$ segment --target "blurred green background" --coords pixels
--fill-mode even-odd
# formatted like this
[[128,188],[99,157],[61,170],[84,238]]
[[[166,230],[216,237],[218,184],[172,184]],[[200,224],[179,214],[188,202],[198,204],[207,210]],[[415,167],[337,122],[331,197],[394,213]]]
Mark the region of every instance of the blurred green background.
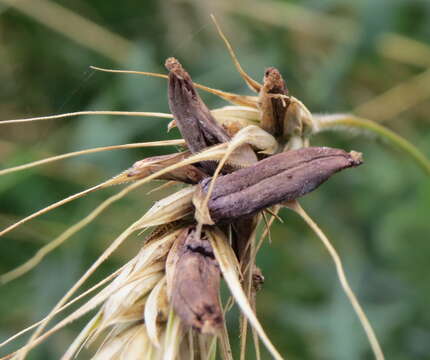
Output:
[[[165,57],[176,56],[198,82],[216,88],[244,94],[251,94],[233,66],[208,14],[215,14],[235,48],[243,67],[259,81],[266,67],[275,66],[283,73],[291,94],[303,101],[311,111],[324,113],[351,112],[379,121],[416,144],[424,153],[430,156],[430,1],[407,0],[207,1],[200,0],[174,1],[52,0],[0,1],[0,120],[88,110],[168,111],[165,80],[140,76],[94,72],[89,66],[162,72]],[[430,179],[405,156],[374,138],[352,133],[326,133],[315,138],[313,143],[364,152],[365,165],[342,173],[302,200],[302,204],[327,233],[342,256],[350,280],[375,329],[388,359],[430,359],[430,216]],[[258,316],[277,348],[290,359],[372,359],[369,346],[357,319],[338,284],[334,266],[322,244],[293,212],[281,211],[285,223],[274,226],[271,244],[266,243],[257,259],[267,281],[258,296]],[[103,213],[97,220],[48,257],[32,272],[0,288],[0,342],[43,316],[121,231],[137,218],[163,193],[146,195],[147,188],[136,191]],[[53,155],[98,146],[176,138],[177,131],[166,134],[167,119],[130,117],[88,116],[76,118],[0,126],[0,169]],[[146,156],[167,153],[173,148],[118,150],[67,160],[0,177],[0,224],[2,228],[40,208],[115,175]],[[120,188],[97,192],[30,222],[0,239],[0,274],[14,268]],[[57,359],[85,322],[86,318],[69,326],[31,353],[31,359]],[[92,284],[132,257],[141,246],[143,237],[131,237],[88,283]],[[227,105],[213,95],[201,94],[210,107]],[[233,339],[237,333],[236,311],[230,317]],[[16,348],[24,340],[0,350],[0,356]],[[263,349],[263,359],[271,358]],[[250,346],[249,359],[255,358]]]

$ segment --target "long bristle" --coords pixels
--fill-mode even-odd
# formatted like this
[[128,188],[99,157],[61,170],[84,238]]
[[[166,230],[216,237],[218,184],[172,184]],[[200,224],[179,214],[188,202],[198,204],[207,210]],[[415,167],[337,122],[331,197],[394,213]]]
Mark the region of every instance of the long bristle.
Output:
[[230,43],[227,38],[223,32],[214,15],[211,13],[211,18],[215,25],[219,35],[224,42],[232,59],[235,66],[237,70],[241,76],[250,88],[252,90],[258,93],[260,90],[262,85],[250,77],[243,69]]
[[68,153],[46,158],[21,165],[1,170],[0,171],[0,176],[19,171],[42,165],[49,163],[66,159],[79,156],[84,155],[101,152],[123,149],[140,148],[149,147],[166,146],[170,146],[183,145],[184,141],[181,139],[176,140],[169,140],[152,142],[136,143],[116,145],[100,147],[82,150]]
[[346,277],[342,262],[337,252],[327,237],[318,226],[303,209],[297,201],[295,201],[288,204],[287,206],[293,210],[302,217],[302,218],[314,232],[323,243],[332,258],[335,265],[339,280],[340,283],[345,294],[350,302],[362,325],[371,346],[376,359],[379,360],[384,360],[385,358],[378,340],[374,331],[356,296],[352,290]]
[[18,119],[8,120],[4,120],[0,121],[0,125],[14,124],[38,121],[58,119],[61,119],[86,115],[100,115],[123,116],[150,117],[155,117],[171,119],[173,115],[169,114],[156,112],[139,112],[117,111],[80,111],[78,112],[74,112],[55,115],[37,117]]

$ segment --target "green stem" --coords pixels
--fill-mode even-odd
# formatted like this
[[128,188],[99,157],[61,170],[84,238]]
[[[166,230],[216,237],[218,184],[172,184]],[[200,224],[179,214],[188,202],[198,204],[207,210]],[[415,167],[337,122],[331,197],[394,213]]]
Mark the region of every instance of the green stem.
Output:
[[424,154],[416,147],[411,143],[391,130],[373,121],[354,116],[355,115],[341,114],[335,114],[333,115],[317,115],[313,117],[317,123],[317,129],[313,134],[320,132],[344,127],[348,129],[360,129],[367,130],[380,136],[384,139],[389,141],[396,147],[411,156],[418,165],[430,176],[430,162]]

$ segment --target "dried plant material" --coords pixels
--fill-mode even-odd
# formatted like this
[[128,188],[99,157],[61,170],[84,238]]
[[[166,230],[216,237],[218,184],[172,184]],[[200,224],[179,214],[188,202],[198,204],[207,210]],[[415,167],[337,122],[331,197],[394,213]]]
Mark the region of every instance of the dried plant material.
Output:
[[16,268],[4,274],[0,275],[0,284],[4,284],[21,276],[31,270],[41,262],[43,258],[60,246],[66,241],[83,228],[90,223],[106,209],[111,205],[122,198],[135,188],[135,185],[130,185],[118,193],[105,200],[85,217],[70,227],[60,235],[46,245],[39,249],[34,256],[24,263]]
[[[176,163],[163,168],[152,174],[144,178],[139,180],[133,184],[135,188],[143,184],[161,177],[166,174],[180,168],[190,164],[194,164],[206,161],[217,161],[222,159],[225,155],[227,151],[228,145],[227,143],[223,143],[209,148],[191,156],[184,159]],[[103,183],[103,187],[105,187],[114,184],[116,180],[116,177]],[[232,164],[232,166],[236,166],[235,163],[239,160],[236,158],[231,159],[233,160],[228,159],[227,164]],[[246,161],[244,165],[248,164]]]
[[[146,307],[149,296],[145,296],[149,293],[144,293],[141,298],[134,302],[132,306],[125,308],[108,322],[104,322],[107,329],[111,326],[116,327],[119,325],[126,325],[132,322],[142,322],[142,315]],[[97,332],[95,330],[91,337],[91,344],[95,340]],[[162,279],[153,287],[155,288],[162,280]],[[102,329],[99,333],[103,331]]]
[[155,117],[171,119],[173,115],[169,114],[156,112],[140,112],[118,111],[80,111],[78,112],[74,112],[55,115],[46,116],[29,118],[18,119],[8,120],[4,120],[0,121],[0,125],[31,122],[35,121],[39,121],[56,119],[60,119],[79,116],[90,115],[102,115],[125,116],[150,117]]
[[[78,310],[87,312],[103,303],[97,325],[89,335],[86,341],[91,343],[102,333],[109,328],[115,328],[142,320],[144,309],[146,302],[146,296],[151,290],[163,277],[162,266],[160,262],[148,267],[148,271],[143,271],[142,274],[134,274],[127,278],[125,282],[119,285],[111,286],[106,287],[103,291],[85,304]],[[117,302],[122,299],[125,299],[123,303]]]
[[[263,86],[258,87],[259,95],[255,100],[251,106],[233,106],[212,110],[212,114],[217,118],[218,122],[224,126],[230,135],[236,133],[239,127],[242,127],[254,121],[261,123],[261,127],[278,138],[282,137],[284,142],[288,144],[291,139],[295,141],[302,139],[299,144],[306,143],[305,139],[310,136],[313,131],[314,123],[312,115],[305,105],[293,96],[288,96],[288,91],[283,80],[281,75],[277,69],[272,67],[266,70]],[[287,149],[298,148],[298,145],[292,146],[290,145]]]
[[181,139],[177,140],[174,140],[155,142],[133,143],[129,144],[117,145],[102,147],[93,148],[64,154],[46,158],[21,165],[1,170],[0,171],[0,176],[14,172],[23,170],[38,166],[57,161],[78,156],[94,153],[122,149],[139,148],[156,146],[177,145],[183,145],[184,141]]
[[243,69],[240,64],[230,43],[227,38],[222,31],[214,15],[212,14],[211,13],[211,18],[215,25],[217,29],[218,33],[224,42],[232,59],[235,66],[237,70],[241,76],[245,81],[251,90],[256,91],[254,92],[259,92],[261,87],[261,84],[251,78]]
[[[255,252],[257,253],[260,249],[266,237],[268,237],[270,243],[272,242],[271,231],[271,227],[275,219],[279,219],[281,218],[277,215],[281,207],[281,205],[276,205],[271,208],[271,215],[272,215],[270,219],[265,225],[266,225],[264,230],[255,246]],[[264,212],[263,214],[263,219],[265,219]],[[268,209],[264,210],[267,211]]]
[[[227,221],[254,214],[259,211],[270,206],[298,198],[312,191],[335,173],[343,169],[360,165],[362,162],[360,154],[353,152],[349,153],[338,149],[314,147],[290,151],[272,156],[259,162],[251,167],[245,168],[230,174],[219,177],[215,182],[208,206],[211,218],[214,222]],[[203,181],[201,185],[204,192],[208,191],[209,179]]]
[[[25,357],[27,352],[41,343],[49,337],[72,322],[81,317],[101,304],[106,298],[114,293],[116,289],[112,287],[107,287],[87,302],[50,329],[41,335],[36,332],[36,336],[34,335],[27,344],[17,351],[9,355],[12,357],[15,356],[21,357]],[[54,307],[50,314],[41,321],[36,324],[40,326],[44,326],[52,317],[70,304],[75,301],[71,301],[71,302],[61,307]],[[66,295],[63,300],[68,298]],[[70,290],[74,290],[73,288]]]
[[129,327],[115,335],[110,337],[109,341],[104,342],[103,344],[92,360],[111,360],[124,359],[137,360],[142,358],[142,353],[147,353],[151,345],[148,338],[145,327],[140,324],[136,324],[135,326]]
[[[80,192],[65,198],[42,209],[37,211],[15,223],[0,231],[0,236],[2,236],[27,222],[33,219],[59,207],[67,203],[85,196],[91,193],[115,184],[115,178],[113,179],[107,180],[99,184]],[[184,165],[191,164],[199,160],[190,159],[186,159],[180,163],[169,166],[165,169],[163,169],[145,178],[138,181],[130,187],[128,191],[131,191],[139,187],[145,183],[157,178],[157,177],[176,169]],[[224,152],[220,149],[219,153],[216,148],[215,151],[209,151],[201,156],[207,156],[208,160],[213,158],[216,159],[222,157]],[[172,145],[168,140],[161,142],[165,145]],[[161,146],[160,142],[158,142],[157,146]],[[172,141],[176,143],[176,140]]]
[[[232,350],[231,348],[228,331],[226,321],[224,321],[222,326],[221,333],[218,337],[220,345],[220,348],[223,360],[233,360]],[[225,316],[226,312],[230,310],[233,305],[233,299],[231,295],[228,302],[224,308],[224,314]]]
[[[169,166],[176,164],[189,157],[190,153],[188,152],[182,152],[171,154],[151,157],[135,162],[131,168],[114,178],[116,183],[122,183],[141,179],[153,174]],[[208,175],[200,169],[191,164],[190,164],[180,167],[162,175],[156,179],[165,180],[171,180],[191,184],[195,184],[199,182]]]
[[85,345],[88,339],[91,334],[96,328],[101,317],[101,312],[99,311],[88,323],[75,339],[61,358],[61,360],[69,360],[73,359],[78,355],[80,351]]
[[284,120],[287,109],[290,103],[290,100],[288,96],[288,91],[284,81],[279,71],[275,67],[270,67],[265,72],[263,84],[259,94],[259,108],[261,112],[261,127],[268,132],[277,138],[278,138],[284,135]]
[[[214,89],[204,85],[197,83],[192,83],[195,87],[202,90],[215,95],[233,104],[240,106],[246,106],[254,108],[257,108],[258,97],[252,96],[241,95],[224,91],[218,89]],[[114,73],[131,74],[136,74],[166,79],[168,79],[168,75],[164,74],[149,72],[130,70],[125,70],[109,69],[92,66],[90,68],[98,71]]]
[[132,272],[135,273],[139,273],[153,263],[166,257],[178,237],[180,236],[182,229],[173,228],[154,235],[154,238],[148,240],[147,242],[133,261],[129,262],[129,266],[128,270],[124,270],[122,274],[114,282],[111,286],[119,286],[126,282]]
[[[256,255],[280,207],[286,205],[299,212],[320,237],[334,259],[341,283],[361,321],[378,360],[383,360],[382,352],[368,321],[346,281],[338,255],[320,230],[292,200],[313,190],[337,171],[362,164],[358,153],[326,148],[308,148],[310,135],[327,128],[342,126],[368,128],[399,144],[398,139],[389,136],[374,125],[357,118],[342,119],[326,117],[315,119],[305,105],[289,94],[279,71],[274,68],[266,69],[263,86],[252,79],[242,68],[229,42],[216,24],[238,71],[246,82],[259,96],[244,96],[225,92],[194,83],[176,59],[170,58],[165,62],[170,75],[152,73],[106,70],[113,72],[136,73],[168,79],[168,101],[173,114],[151,113],[120,113],[132,116],[153,116],[172,119],[167,128],[178,127],[184,139],[160,142],[130,144],[85,150],[63,155],[0,171],[0,175],[49,162],[83,154],[120,148],[180,144],[186,145],[189,151],[143,159],[121,174],[97,186],[43,209],[2,231],[1,235],[39,215],[93,191],[124,182],[135,182],[112,198],[116,200],[145,183],[154,180],[168,180],[167,185],[180,182],[191,185],[155,203],[147,213],[124,231],[39,324],[38,328],[25,346],[6,357],[25,358],[31,349],[74,320],[97,308],[97,312],[63,356],[63,360],[73,359],[83,346],[92,344],[101,333],[108,333],[94,359],[196,359],[215,360],[218,344],[222,359],[233,359],[224,316],[236,300],[242,312],[240,331],[240,360],[246,359],[248,320],[252,326],[256,358],[260,360],[259,337],[276,360],[282,359],[256,318],[256,294],[265,279],[256,264]],[[137,255],[111,277],[112,282],[49,330],[42,333],[48,322],[58,313],[84,294],[64,304],[99,266],[134,231],[156,226]],[[210,111],[196,92],[199,87],[239,106],[230,106]],[[222,310],[219,290],[222,274],[233,296]],[[91,220],[102,210],[98,208],[59,238],[63,241]],[[50,117],[14,120],[6,123],[12,123],[60,118],[77,114],[63,114]],[[401,144],[430,172],[430,166],[408,145]],[[264,220],[266,229],[258,242],[255,238],[257,226]],[[265,211],[274,215],[268,222]],[[104,112],[113,115],[121,112]],[[103,112],[87,112],[95,115]]]
[[165,182],[158,186],[150,190],[145,194],[149,195],[158,192],[162,190],[165,190],[170,188],[178,184],[178,182],[173,180]]
[[176,120],[174,119],[170,121],[167,126],[167,132],[170,132],[172,129],[177,127]]
[[288,142],[295,138],[304,139],[307,141],[313,131],[314,123],[313,117],[311,113],[303,103],[297,99],[291,96],[289,105],[285,115],[283,128],[284,134],[284,139],[287,143],[287,147],[293,149],[298,147],[290,146],[288,147]]
[[212,115],[217,119],[218,116],[223,116],[227,118],[236,118],[243,119],[250,123],[249,125],[258,125],[260,122],[260,111],[254,107],[242,106],[234,106],[230,105],[228,106],[223,106],[223,107],[211,110]]
[[219,124],[223,127],[229,136],[232,137],[237,134],[240,130],[248,126],[252,125],[256,125],[255,123],[242,118],[230,116],[224,116],[219,114],[215,114],[214,116]]
[[192,213],[193,209],[192,204],[192,198],[195,190],[195,186],[191,186],[180,190],[175,193],[156,202],[148,211],[138,224],[137,223],[136,229],[140,229],[172,222],[183,218]]
[[[251,125],[242,129],[234,136],[229,145],[229,148],[226,154],[229,163],[234,163],[237,153],[241,154],[238,150],[242,144],[249,144],[261,154],[271,155],[275,153],[278,149],[278,143],[274,137],[259,127],[255,125]],[[244,166],[249,166],[249,163],[244,163]],[[229,159],[230,156],[233,159]]]
[[164,261],[159,261],[144,268],[140,271],[132,271],[127,277],[125,283],[122,284],[114,294],[110,296],[103,306],[103,319],[99,327],[101,331],[112,323],[118,322],[116,318],[120,316],[132,306],[136,303],[136,301],[144,296],[162,279],[164,267]]
[[[54,316],[60,313],[74,304],[86,297],[93,292],[103,286],[110,282],[117,277],[126,266],[123,266],[112,273],[108,276],[74,298],[65,304],[55,311]],[[0,343],[0,348],[4,347],[7,344],[30,331],[38,326],[46,320],[44,317],[43,319],[29,326]]]
[[282,360],[282,357],[273,345],[265,333],[250,305],[241,285],[238,274],[239,272],[239,265],[235,256],[224,234],[218,229],[215,227],[210,230],[212,231],[207,231],[208,236],[223,276],[235,300],[241,309],[243,313],[248,319],[251,324],[255,329],[268,350],[276,360]]
[[[0,232],[0,236],[3,235],[30,220],[78,198],[82,197],[92,192],[112,185],[118,182],[117,178],[113,178],[93,187],[64,199],[30,215]],[[225,153],[221,148],[217,149],[213,148],[194,157],[189,158],[176,164],[171,165],[141,180],[132,189],[136,188],[146,182],[157,178],[172,171],[188,164],[196,163],[200,160],[215,160],[225,158]],[[246,166],[255,162],[256,160],[255,156],[251,150],[245,145],[239,149],[239,155],[235,156],[231,156],[231,161],[227,161],[227,163],[234,163],[238,166]],[[164,141],[156,142],[147,146],[157,146],[177,144],[177,141],[183,142],[180,140],[174,140],[172,141]],[[243,143],[246,143],[246,139],[243,139]],[[210,166],[211,170],[214,166]]]
[[87,312],[91,310],[102,302],[106,297],[106,291],[99,293],[97,297],[93,299],[60,322],[48,331],[41,335],[40,335],[49,322],[55,315],[58,311],[77,290],[94,272],[125,240],[129,236],[135,231],[135,226],[142,220],[140,219],[128,227],[123,233],[119,235],[85,273],[68,291],[53,308],[40,324],[28,341],[26,345],[21,348],[16,352],[19,359],[24,359],[28,352],[51,335],[72,321],[82,316]]
[[222,126],[230,137],[232,137],[237,134],[238,131],[248,126],[253,125],[259,125],[260,121],[260,115],[259,111],[253,108],[242,106],[226,106],[221,108],[212,110],[211,113],[214,117],[218,124]]
[[77,199],[85,196],[100,189],[104,188],[107,182],[104,182],[99,184],[80,192],[65,198],[42,209],[33,213],[17,222],[0,231],[0,236],[2,236],[34,218],[35,218],[57,208],[67,203]]
[[0,275],[0,285],[5,284],[18,278],[30,271],[40,263],[44,258],[46,256],[60,246],[77,232],[90,223],[102,212],[113,203],[121,198],[123,196],[116,194],[106,200],[95,209],[91,213],[75,224],[71,226],[64,232],[60,235],[38,250],[34,256],[19,266],[5,273]]
[[196,190],[193,194],[192,201],[195,209],[194,216],[200,226],[199,230],[201,230],[201,227],[203,224],[208,225],[214,225],[215,223],[210,214],[207,204],[209,200],[210,191],[210,187],[206,193],[201,186],[196,186]]
[[359,302],[351,288],[345,274],[340,257],[330,241],[319,227],[309,216],[303,209],[297,201],[292,201],[286,205],[303,218],[303,219],[321,240],[329,252],[335,264],[339,280],[342,287],[363,327],[376,359],[379,360],[384,360],[385,358],[379,343],[372,327]]
[[[232,229],[232,235],[230,239],[232,243],[232,248],[237,251],[241,272],[243,275],[242,286],[247,297],[254,312],[256,312],[255,299],[255,293],[253,290],[253,272],[256,257],[255,246],[255,239],[257,226],[262,216],[254,216],[247,218],[239,219],[230,225]],[[240,320],[240,359],[243,360],[245,359],[248,328],[248,318],[241,313]],[[256,329],[252,328],[254,332]]]
[[152,290],[148,297],[144,310],[144,317],[145,325],[147,329],[148,336],[154,346],[158,348],[160,347],[159,333],[157,323],[159,321],[167,321],[169,307],[166,292],[166,281],[164,277]]
[[164,269],[164,262],[160,261],[167,253],[177,236],[178,230],[169,230],[164,230],[156,231],[144,246],[138,255],[125,266],[114,281],[93,298],[42,336],[35,340],[37,343],[43,340],[51,334],[85,313],[97,306],[102,302],[104,303],[97,321],[97,326],[87,335],[91,338],[84,341],[91,341],[95,338],[104,330],[110,326],[140,320],[144,312],[144,306],[147,300],[142,298],[145,294],[161,281],[162,274],[160,271]]
[[[178,231],[166,229],[163,226],[159,231],[155,231],[150,237],[138,255],[127,264],[121,271],[116,279],[107,287],[85,305],[79,309],[80,312],[89,310],[104,300],[104,304],[101,310],[97,321],[97,325],[90,333],[85,341],[90,343],[102,332],[112,325],[114,330],[120,328],[125,324],[132,322],[140,321],[145,312],[145,317],[150,318],[155,309],[155,320],[160,319],[160,310],[167,319],[167,305],[165,301],[162,289],[164,283],[161,278],[164,267],[164,261],[159,261],[165,257],[171,246],[176,238]],[[152,341],[153,331],[155,325],[148,321],[146,324],[148,332],[148,336]],[[152,289],[148,299],[143,297]],[[150,306],[148,310],[146,306]]]
[[204,334],[217,334],[222,326],[223,318],[221,307],[219,301],[220,273],[219,267],[215,259],[210,242],[204,236],[204,231],[199,239],[196,236],[196,232],[194,227],[187,227],[181,235],[181,241],[175,249],[175,264],[172,269],[173,275],[168,276],[171,301],[173,308],[180,318],[185,326],[193,328]]
[[[222,158],[225,152],[222,148],[217,149],[209,149],[209,151],[204,152],[193,157],[188,158],[184,160],[161,169],[144,178],[122,191],[112,198],[116,200],[122,197],[127,193],[137,188],[145,183],[157,178],[163,175],[182,167],[199,161],[200,160],[213,160]],[[46,207],[15,223],[6,228],[0,232],[0,236],[1,236],[13,230],[23,224],[34,218],[44,214],[52,210],[69,202],[84,196],[90,193],[115,184],[117,183],[117,179],[113,178],[81,192],[68,197],[60,201]]]

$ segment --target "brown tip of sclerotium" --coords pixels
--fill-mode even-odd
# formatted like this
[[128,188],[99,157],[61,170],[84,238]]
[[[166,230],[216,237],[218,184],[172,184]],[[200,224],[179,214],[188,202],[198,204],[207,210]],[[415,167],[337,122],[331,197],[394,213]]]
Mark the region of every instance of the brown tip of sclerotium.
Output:
[[279,70],[274,67],[270,67],[265,70],[263,82],[264,83],[264,87],[271,92],[275,89],[277,89],[276,93],[283,93],[287,94],[288,89],[287,91],[286,87],[285,82]]
[[354,151],[350,151],[350,153],[349,153],[353,162],[352,165],[355,166],[361,165],[363,162],[363,157],[362,153]]
[[282,80],[282,77],[279,71],[279,70],[274,67],[270,67],[265,70],[265,74],[264,75],[265,79],[269,79],[276,82]]
[[186,71],[183,68],[181,64],[176,58],[172,57],[169,57],[165,62],[165,66],[167,70],[171,73],[173,73],[177,76],[182,78],[186,75]]

